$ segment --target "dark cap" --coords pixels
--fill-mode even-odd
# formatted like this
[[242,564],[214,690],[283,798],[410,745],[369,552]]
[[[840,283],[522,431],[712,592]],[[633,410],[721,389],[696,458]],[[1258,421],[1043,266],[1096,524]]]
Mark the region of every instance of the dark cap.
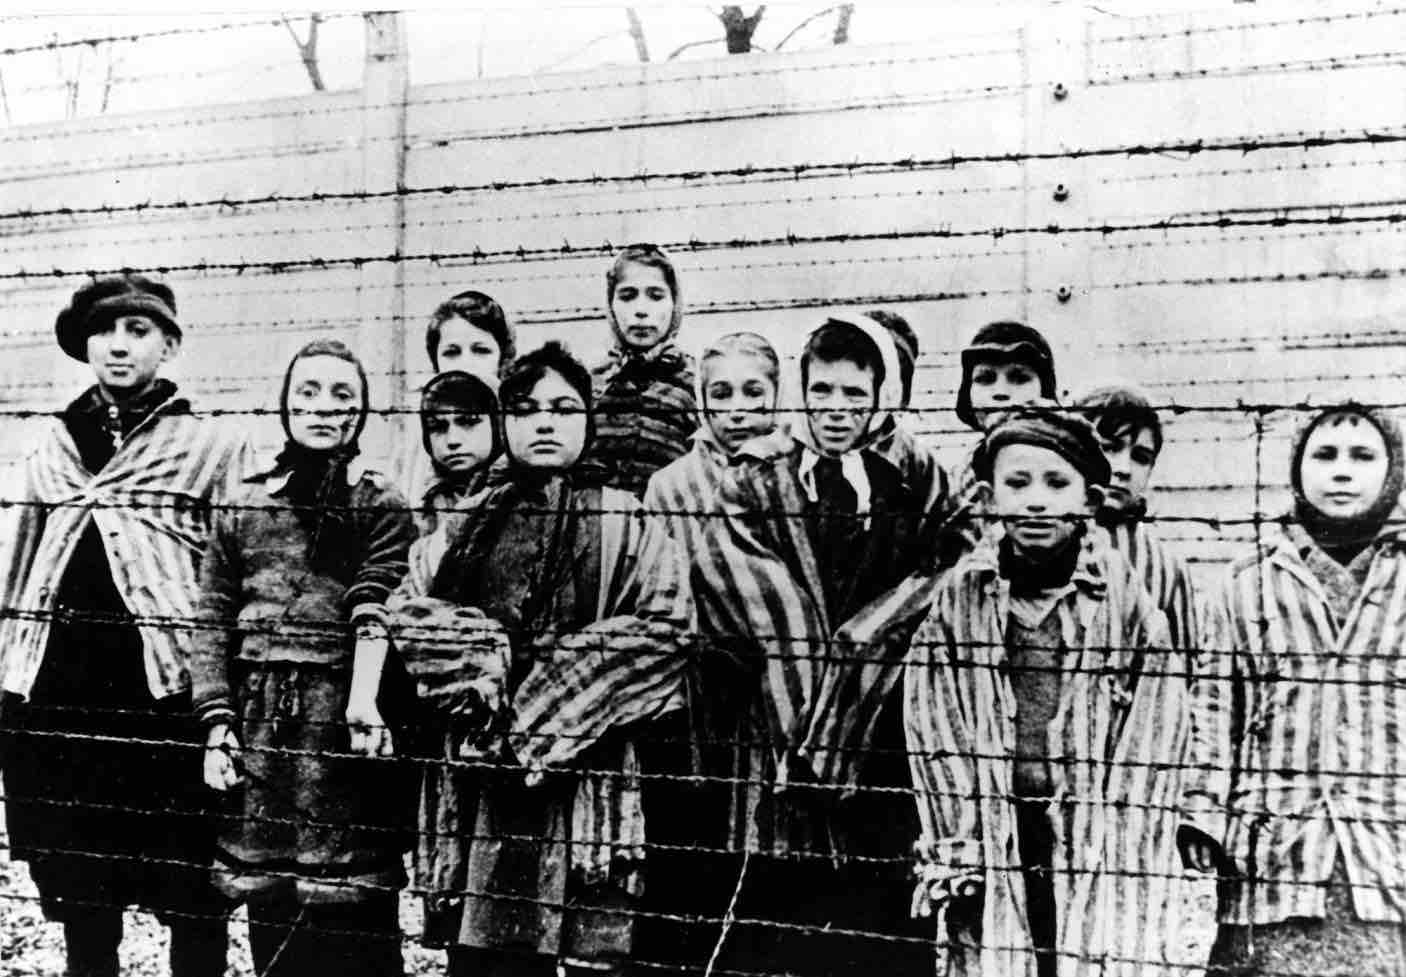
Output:
[[972,464],[973,471],[980,480],[991,483],[995,459],[1001,448],[1014,444],[1024,444],[1051,450],[1069,462],[1091,486],[1106,487],[1110,478],[1110,467],[1093,426],[1076,411],[1062,409],[1052,403],[1044,402],[1021,406],[998,415],[987,430],[985,438],[974,454]]
[[1032,368],[1040,380],[1042,398],[1053,400],[1057,398],[1055,368],[1051,349],[1045,337],[1037,330],[1022,323],[1010,321],[997,321],[982,327],[961,354],[962,375],[958,393],[956,411],[958,418],[974,429],[980,429],[971,401],[972,372],[976,362],[986,359],[1024,362]]
[[126,274],[99,279],[77,290],[66,308],[57,316],[55,328],[58,344],[69,356],[81,362],[87,362],[87,341],[90,335],[102,329],[115,318],[125,315],[144,315],[158,323],[167,334],[180,338],[183,332],[176,320],[174,293],[169,286],[136,274]]

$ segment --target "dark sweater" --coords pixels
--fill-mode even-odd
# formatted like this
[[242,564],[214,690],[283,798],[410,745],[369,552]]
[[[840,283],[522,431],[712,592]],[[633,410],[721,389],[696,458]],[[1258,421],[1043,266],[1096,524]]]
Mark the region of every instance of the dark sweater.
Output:
[[689,452],[692,436],[698,425],[695,392],[695,367],[691,357],[671,348],[658,357],[625,359],[623,363],[612,361],[595,370],[593,411],[595,434],[590,457],[611,469],[610,484],[641,497],[652,474]]
[[202,565],[202,592],[197,614],[200,625],[191,662],[194,703],[198,714],[209,723],[233,718],[227,666],[231,660],[296,662],[332,666],[349,666],[353,645],[353,618],[384,615],[384,602],[407,571],[408,550],[415,537],[414,521],[401,494],[379,475],[367,472],[352,486],[348,508],[351,522],[344,552],[332,566],[315,569],[308,558],[308,534],[274,484],[254,482],[217,519]]

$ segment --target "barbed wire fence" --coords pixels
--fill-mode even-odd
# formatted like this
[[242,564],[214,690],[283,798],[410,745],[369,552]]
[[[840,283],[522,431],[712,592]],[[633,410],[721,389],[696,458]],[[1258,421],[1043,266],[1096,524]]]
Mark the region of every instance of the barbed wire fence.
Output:
[[[187,335],[175,375],[200,416],[244,423],[264,448],[278,444],[278,386],[291,353],[315,336],[344,337],[367,363],[373,398],[367,453],[384,468],[415,429],[416,389],[430,374],[421,327],[439,300],[466,287],[490,291],[510,312],[524,350],[556,337],[590,360],[604,351],[603,270],[625,243],[651,239],[674,255],[683,282],[687,349],[739,328],[767,335],[790,362],[827,309],[893,308],[916,327],[922,348],[904,423],[956,469],[975,437],[952,415],[963,343],[986,321],[1019,318],[1050,337],[1065,400],[1116,377],[1145,389],[1168,427],[1147,521],[1193,569],[1201,601],[1218,594],[1228,562],[1274,540],[1285,521],[1290,437],[1307,416],[1345,400],[1399,414],[1406,217],[1406,129],[1401,128],[1406,6],[1341,3],[1112,19],[1092,10],[1035,12],[1022,30],[914,45],[836,49],[412,88],[401,14],[367,14],[363,87],[295,98],[0,130],[0,346],[0,455],[14,461],[88,379],[56,354],[49,324],[77,286],[108,274],[140,271],[174,285]],[[1330,697],[1364,747],[1323,757],[1283,756],[1280,773],[1326,796],[1355,798],[1333,815],[1401,852],[1406,832],[1406,751],[1386,738],[1403,723],[1400,582],[1375,642],[1324,651],[1291,642],[1272,655],[1222,632],[1140,677],[1173,680],[1235,668],[1264,707],[1237,733],[1266,744],[1275,703],[1290,695]],[[819,926],[738,903],[745,873],[703,912],[672,913],[632,906],[635,918],[705,926],[720,936],[748,924],[936,950],[930,937]],[[853,667],[844,645],[755,629],[708,635],[719,646],[747,645],[760,667]],[[3,616],[11,622],[226,632],[229,623],[184,615],[117,616],[24,604],[9,590]],[[390,758],[246,745],[246,755],[353,761],[427,775],[498,775],[498,762],[409,752]],[[9,728],[6,751],[47,739],[174,751],[196,768],[202,750],[181,739],[75,732],[62,726],[63,706],[47,710],[59,730]],[[204,26],[0,47],[0,58],[268,28],[252,17]],[[1108,799],[1087,785],[1060,796],[1067,818],[1171,817],[1183,801]],[[1149,960],[1135,943],[1079,961],[1110,973],[1201,973],[1206,945]],[[904,673],[925,672],[946,652],[960,671],[986,674],[989,643],[916,637]],[[34,500],[11,488],[0,503],[5,524],[66,509],[138,508],[161,498]],[[767,769],[718,774],[640,770],[631,778],[765,794],[777,784]],[[1211,773],[1186,754],[1154,759],[1098,758],[1108,778]],[[405,831],[313,810],[254,819],[265,826],[331,832]],[[1140,646],[1107,645],[1059,670],[1063,681],[1100,680]],[[1249,794],[1235,815],[1323,826],[1325,815]],[[907,906],[912,837],[899,855],[849,857],[903,879],[893,897]],[[1130,862],[1111,871],[1126,879],[1184,881],[1180,860]],[[915,785],[863,785],[860,794],[950,806],[952,797]],[[737,845],[645,838],[643,851],[738,856]],[[4,785],[6,804],[105,811],[102,801],[27,797]],[[115,811],[229,823],[228,815],[155,804]],[[118,863],[151,857],[68,850],[27,853]],[[834,806],[850,793],[844,783],[792,787]],[[346,637],[341,618],[299,622],[310,637]],[[620,769],[585,761],[561,777],[621,778]],[[1250,864],[1245,882],[1276,886],[1282,866]],[[800,847],[784,858],[833,866],[833,851]],[[639,972],[701,972],[696,966],[640,959]],[[1019,858],[988,860],[987,878],[1022,873]],[[429,834],[462,843],[494,839],[460,826]],[[962,799],[974,809],[1012,795],[978,787]],[[734,751],[757,746],[716,732],[701,745]],[[730,968],[714,954],[703,970],[759,977],[774,971]],[[656,516],[719,522],[715,510],[653,512]],[[965,760],[998,765],[1020,757],[971,749]],[[36,907],[33,889],[14,887],[0,901]],[[1056,866],[1075,889],[1100,871]],[[906,763],[947,757],[912,748],[896,751]],[[640,744],[679,734],[644,724]],[[400,884],[348,882],[348,887],[400,893]],[[581,515],[606,520],[623,511],[603,504]],[[475,891],[457,895],[508,902],[522,897]],[[20,945],[9,963],[38,972]],[[259,512],[271,507],[221,503],[216,510]],[[411,925],[399,938],[414,948],[425,935]],[[241,625],[246,635],[288,627]],[[178,857],[170,868],[209,869]],[[892,663],[859,662],[861,675]]]

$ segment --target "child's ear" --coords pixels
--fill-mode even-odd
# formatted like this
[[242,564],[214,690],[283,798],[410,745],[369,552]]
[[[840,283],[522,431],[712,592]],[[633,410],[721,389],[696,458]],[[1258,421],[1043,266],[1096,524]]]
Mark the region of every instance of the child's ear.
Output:
[[1086,498],[1090,513],[1097,512],[1102,506],[1105,496],[1103,488],[1096,485],[1088,485],[1086,489]]

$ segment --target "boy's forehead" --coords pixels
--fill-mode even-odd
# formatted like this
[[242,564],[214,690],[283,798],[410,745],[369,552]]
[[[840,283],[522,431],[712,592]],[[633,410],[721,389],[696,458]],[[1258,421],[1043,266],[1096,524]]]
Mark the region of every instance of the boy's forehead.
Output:
[[1050,448],[1026,442],[1013,442],[999,446],[993,460],[993,468],[1010,467],[1035,468],[1046,470],[1067,470],[1078,475],[1078,470],[1068,459],[1058,452]]

